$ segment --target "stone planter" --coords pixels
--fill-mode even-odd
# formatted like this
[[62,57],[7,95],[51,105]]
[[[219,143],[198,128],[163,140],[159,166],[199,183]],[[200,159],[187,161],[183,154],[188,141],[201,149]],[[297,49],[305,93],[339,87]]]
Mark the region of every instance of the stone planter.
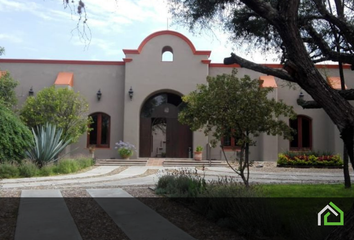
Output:
[[128,160],[130,159],[131,155],[121,155],[122,158]]
[[194,152],[194,160],[199,161],[203,160],[202,159],[202,152]]

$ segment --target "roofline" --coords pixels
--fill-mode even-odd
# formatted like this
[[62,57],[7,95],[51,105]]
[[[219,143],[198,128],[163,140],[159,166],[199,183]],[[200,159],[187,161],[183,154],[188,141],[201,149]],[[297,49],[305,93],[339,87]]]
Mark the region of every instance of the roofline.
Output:
[[[125,58],[124,61],[101,61],[79,60],[62,60],[40,59],[1,59],[0,57],[0,63],[27,63],[54,64],[66,64],[89,65],[125,65],[126,62],[130,62],[132,60],[129,58]],[[232,68],[241,68],[241,66],[237,64],[227,65],[226,65],[222,63],[209,63],[209,67],[211,68],[215,67]],[[334,64],[319,64],[315,66],[318,68],[337,69],[340,67],[338,65]],[[272,68],[283,68],[283,64],[270,64],[266,63],[264,64],[260,64],[260,65]],[[351,69],[351,65],[347,64],[344,64],[343,67],[345,69]],[[202,60],[202,61],[205,65],[210,60]]]
[[99,61],[79,60],[60,60],[40,59],[0,59],[0,63],[30,63],[32,64],[36,63],[45,64],[68,64],[87,65],[125,65],[125,61]]
[[[209,66],[211,68],[215,67],[216,68],[241,68],[241,66],[237,64],[226,65],[222,63],[210,63]],[[317,63],[316,68],[338,69],[340,67],[336,64],[318,64]],[[262,64],[262,62],[260,65],[271,68],[283,68],[283,65],[281,64],[266,63]],[[347,64],[343,64],[343,69],[351,69],[351,65]]]
[[175,31],[167,30],[162,30],[164,31],[159,31],[151,34],[144,39],[139,46],[138,49],[123,49],[123,52],[126,54],[140,54],[144,46],[152,39],[158,36],[163,35],[170,35],[175,36],[180,38],[188,44],[194,55],[207,55],[209,58],[211,54],[211,51],[201,50],[196,50],[195,46],[193,44],[187,37],[180,33]]

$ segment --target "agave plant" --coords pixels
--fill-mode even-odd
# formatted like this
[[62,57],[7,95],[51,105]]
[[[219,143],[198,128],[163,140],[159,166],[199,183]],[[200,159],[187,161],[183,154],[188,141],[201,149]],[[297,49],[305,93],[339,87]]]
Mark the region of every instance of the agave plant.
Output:
[[43,164],[53,161],[57,161],[59,158],[59,154],[71,141],[71,139],[62,140],[61,138],[63,130],[48,123],[44,126],[37,127],[37,133],[32,127],[32,131],[34,139],[34,144],[33,148],[26,152],[27,156],[31,159],[37,162],[38,166],[43,166]]

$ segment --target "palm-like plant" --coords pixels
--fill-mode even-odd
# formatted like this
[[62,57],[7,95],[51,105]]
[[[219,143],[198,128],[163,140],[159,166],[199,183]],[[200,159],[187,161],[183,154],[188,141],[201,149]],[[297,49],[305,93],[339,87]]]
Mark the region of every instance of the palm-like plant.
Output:
[[66,139],[61,137],[63,130],[51,124],[47,123],[47,124],[43,126],[37,127],[37,133],[32,127],[32,131],[34,139],[34,144],[33,148],[26,152],[27,156],[31,159],[37,162],[40,167],[45,163],[52,162],[50,161],[56,162],[59,158],[59,154],[71,141],[71,139]]

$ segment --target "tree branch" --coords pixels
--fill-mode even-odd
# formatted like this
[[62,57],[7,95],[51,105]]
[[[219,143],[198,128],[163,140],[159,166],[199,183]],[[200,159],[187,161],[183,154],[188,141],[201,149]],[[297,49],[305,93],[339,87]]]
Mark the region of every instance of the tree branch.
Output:
[[264,18],[268,21],[273,25],[279,20],[279,13],[276,9],[272,7],[270,3],[262,0],[241,0],[245,5]]
[[326,8],[322,0],[314,0],[315,3],[319,12],[323,15],[324,19],[338,27],[340,30],[340,34],[344,36],[347,42],[348,41],[353,47],[354,45],[354,31],[351,25],[344,20],[337,17],[331,14]]
[[351,54],[343,53],[339,53],[335,51],[332,50],[325,41],[321,35],[317,33],[317,31],[310,25],[305,26],[305,28],[310,35],[314,40],[316,43],[316,44],[322,52],[324,56],[328,56],[329,59],[333,61],[341,61],[344,63],[354,64],[354,56]]
[[[298,105],[302,106],[305,109],[313,109],[322,108],[322,106],[315,101],[307,101],[301,98],[300,97],[297,101]],[[349,100],[354,100],[354,89],[349,89],[347,90],[338,90],[338,92],[344,99]]]
[[249,61],[241,57],[240,57],[233,53],[231,53],[231,57],[227,58],[224,58],[224,63],[225,65],[238,64],[242,67],[253,70],[259,72],[269,75],[270,75],[292,82],[297,82],[296,80],[292,78],[292,76],[288,74],[285,70],[281,70],[268,67]]

